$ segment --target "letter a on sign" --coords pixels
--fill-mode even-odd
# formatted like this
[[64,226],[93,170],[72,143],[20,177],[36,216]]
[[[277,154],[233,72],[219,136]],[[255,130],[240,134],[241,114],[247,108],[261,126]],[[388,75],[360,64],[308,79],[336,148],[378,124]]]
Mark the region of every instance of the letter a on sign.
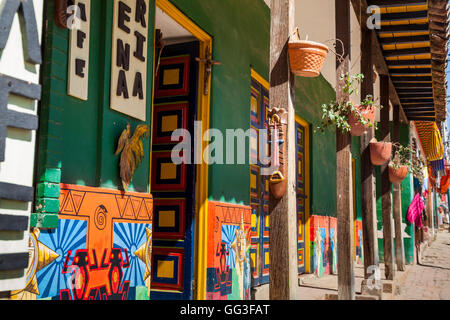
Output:
[[114,0],[114,6],[112,39],[110,108],[138,119],[146,121],[146,96],[148,29],[149,0]]

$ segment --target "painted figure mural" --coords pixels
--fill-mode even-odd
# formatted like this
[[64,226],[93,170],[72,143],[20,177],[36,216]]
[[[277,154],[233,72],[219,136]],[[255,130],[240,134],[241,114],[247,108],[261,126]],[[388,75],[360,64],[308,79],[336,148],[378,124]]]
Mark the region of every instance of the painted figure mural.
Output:
[[211,240],[208,244],[207,285],[207,299],[216,300],[250,300],[250,223],[251,211],[250,207],[238,205],[234,205],[217,202],[209,202],[209,223],[208,232]]

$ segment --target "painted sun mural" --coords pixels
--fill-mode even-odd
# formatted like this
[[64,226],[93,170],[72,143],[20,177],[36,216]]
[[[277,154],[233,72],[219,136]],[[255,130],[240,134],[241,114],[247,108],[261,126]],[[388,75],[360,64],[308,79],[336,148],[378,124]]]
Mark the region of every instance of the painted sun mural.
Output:
[[117,299],[122,300],[149,299],[151,280],[152,220],[153,201],[151,194],[131,193],[121,193],[120,191],[71,185],[61,185],[59,224],[58,228],[45,230],[33,229],[30,233],[29,249],[30,257],[27,272],[27,283],[24,289],[12,293],[12,299],[95,300],[108,300]]

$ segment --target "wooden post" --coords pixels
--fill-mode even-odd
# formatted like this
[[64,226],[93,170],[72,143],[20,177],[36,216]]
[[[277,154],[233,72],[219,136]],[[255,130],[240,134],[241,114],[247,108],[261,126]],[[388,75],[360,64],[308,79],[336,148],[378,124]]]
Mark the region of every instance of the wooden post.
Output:
[[[355,300],[354,275],[353,265],[354,263],[353,255],[354,229],[353,212],[352,171],[351,148],[351,137],[349,133],[343,135],[338,129],[336,133],[337,189],[337,243],[338,255],[337,259],[338,269],[338,299],[343,300]],[[340,79],[341,75],[347,74],[349,70],[350,50],[350,0],[335,0],[336,20],[336,38],[343,42],[344,52],[344,61],[336,60],[336,74],[337,78],[336,97],[338,101],[346,101],[349,99],[348,95],[342,91],[344,83]]]
[[[393,240],[392,219],[392,203],[391,192],[392,186],[389,179],[388,164],[386,163],[381,168],[381,184],[382,206],[383,233],[384,253],[385,275],[387,280],[393,280],[394,278]],[[383,108],[380,113],[380,129],[381,141],[390,142],[390,129],[389,116],[390,112],[389,101],[389,77],[386,75],[380,75],[380,86],[381,104]]]
[[[370,152],[369,145],[370,141],[374,136],[374,129],[370,128],[360,139],[361,157],[362,208],[363,237],[364,265],[364,278],[367,280],[373,273],[372,268],[379,266],[377,227],[376,202],[375,197],[375,182],[374,169],[370,159]],[[368,95],[374,95],[373,84],[372,47],[372,41],[374,36],[372,30],[362,27],[361,64],[361,71],[365,77],[361,87],[361,96],[363,100]]]
[[297,230],[296,212],[295,165],[296,161],[295,142],[294,77],[289,68],[288,53],[288,40],[290,35],[294,30],[294,17],[295,11],[294,0],[271,0],[270,67],[270,107],[284,108],[288,113],[288,120],[286,140],[288,153],[287,158],[287,192],[281,200],[275,200],[271,194],[269,203],[270,219],[270,300],[294,300],[296,296],[296,290],[298,286],[297,257]]
[[[396,182],[393,186],[393,207],[394,213],[395,235],[395,259],[398,271],[405,271],[405,258],[403,236],[403,225],[401,201],[401,184]],[[394,105],[393,114],[393,142],[399,143],[400,139],[400,105]]]

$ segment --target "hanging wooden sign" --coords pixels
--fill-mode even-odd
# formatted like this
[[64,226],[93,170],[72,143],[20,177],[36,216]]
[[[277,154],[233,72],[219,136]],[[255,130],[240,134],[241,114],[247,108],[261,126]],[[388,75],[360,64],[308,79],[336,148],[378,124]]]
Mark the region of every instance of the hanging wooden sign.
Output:
[[69,46],[68,89],[68,95],[84,100],[88,99],[89,58],[90,21],[90,0],[75,0],[74,5],[68,9],[68,13],[67,26],[70,30]]
[[146,90],[147,68],[147,54],[148,16],[149,0],[114,0],[114,6],[112,40],[112,46],[110,108],[138,119],[146,121]]

